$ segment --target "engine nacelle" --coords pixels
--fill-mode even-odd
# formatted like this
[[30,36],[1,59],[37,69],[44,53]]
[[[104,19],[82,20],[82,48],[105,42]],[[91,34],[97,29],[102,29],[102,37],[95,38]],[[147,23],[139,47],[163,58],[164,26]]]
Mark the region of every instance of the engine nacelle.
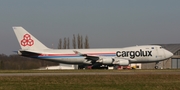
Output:
[[121,66],[125,66],[129,65],[129,60],[123,59],[115,58],[113,64],[116,64]]
[[89,65],[93,63],[89,60],[86,60],[82,63],[84,64],[88,64]]
[[102,64],[108,64],[106,65],[111,64],[112,64],[114,60],[112,59],[114,58],[108,58],[104,57],[106,58],[102,58]]

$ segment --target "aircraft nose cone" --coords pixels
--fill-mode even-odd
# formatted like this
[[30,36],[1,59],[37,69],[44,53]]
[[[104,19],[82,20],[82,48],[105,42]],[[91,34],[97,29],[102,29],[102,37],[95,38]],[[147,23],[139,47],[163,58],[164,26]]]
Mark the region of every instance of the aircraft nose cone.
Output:
[[166,57],[170,58],[171,57],[173,56],[173,53],[169,51],[166,50]]

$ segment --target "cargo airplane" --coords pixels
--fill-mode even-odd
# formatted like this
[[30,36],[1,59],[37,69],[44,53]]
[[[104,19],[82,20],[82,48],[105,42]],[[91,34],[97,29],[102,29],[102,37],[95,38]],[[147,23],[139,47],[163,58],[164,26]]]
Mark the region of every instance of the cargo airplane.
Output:
[[114,65],[126,66],[132,63],[145,63],[156,62],[155,67],[155,69],[158,69],[158,65],[159,61],[162,61],[167,59],[173,56],[173,54],[169,51],[165,49],[158,45],[146,45],[136,46],[121,48],[111,48],[91,49],[51,49],[47,47],[43,44],[37,39],[22,27],[18,26],[17,27],[13,27],[14,31],[20,45],[21,49],[16,52],[19,54],[19,55],[27,57],[40,59],[50,61],[61,63],[70,64],[74,64],[82,66],[79,68],[83,68],[84,66],[91,65],[93,69],[94,68],[102,66],[116,66]]

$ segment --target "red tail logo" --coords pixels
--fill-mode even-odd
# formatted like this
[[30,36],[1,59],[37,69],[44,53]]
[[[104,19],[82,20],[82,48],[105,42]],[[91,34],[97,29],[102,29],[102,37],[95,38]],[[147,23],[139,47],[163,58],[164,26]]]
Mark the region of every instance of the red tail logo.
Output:
[[24,46],[32,46],[34,44],[34,40],[32,40],[30,35],[29,34],[25,34],[23,37],[23,39],[21,41],[21,45]]

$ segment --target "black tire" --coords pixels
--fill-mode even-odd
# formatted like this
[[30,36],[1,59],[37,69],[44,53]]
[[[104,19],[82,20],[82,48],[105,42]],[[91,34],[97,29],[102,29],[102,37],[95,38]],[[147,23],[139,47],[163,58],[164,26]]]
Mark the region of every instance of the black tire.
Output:
[[158,66],[155,66],[155,69],[158,69]]

